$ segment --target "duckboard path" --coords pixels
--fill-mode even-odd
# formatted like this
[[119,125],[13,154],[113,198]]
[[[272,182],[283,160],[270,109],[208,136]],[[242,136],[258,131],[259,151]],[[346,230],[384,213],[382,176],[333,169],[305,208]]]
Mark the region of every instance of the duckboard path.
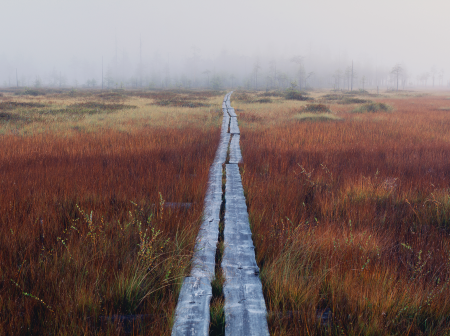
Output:
[[[207,193],[205,199],[204,218],[197,238],[190,276],[184,279],[176,308],[172,336],[209,335],[210,315],[210,303],[212,296],[211,282],[215,275],[215,258],[219,233],[220,210],[223,196],[225,200],[224,242],[224,251],[221,266],[225,276],[225,281],[223,290],[225,299],[225,334],[231,336],[269,335],[267,321],[267,312],[263,295],[258,266],[257,266],[245,199],[238,163],[243,162],[239,144],[240,132],[235,111],[230,104],[231,91],[224,98],[222,106],[223,114],[220,143],[213,163],[210,169]],[[226,169],[226,176],[225,193],[222,192],[222,172],[223,166],[226,162],[229,149],[229,163],[225,165]]]

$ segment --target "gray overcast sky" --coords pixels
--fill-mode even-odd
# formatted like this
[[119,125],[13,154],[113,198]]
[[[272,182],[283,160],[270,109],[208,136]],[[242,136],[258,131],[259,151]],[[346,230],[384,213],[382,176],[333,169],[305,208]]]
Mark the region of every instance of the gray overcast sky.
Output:
[[450,78],[450,45],[448,38],[450,31],[450,0],[317,0],[313,1],[223,0],[182,0],[148,1],[132,0],[123,1],[105,0],[0,0],[0,62],[7,63],[9,68],[16,68],[19,61],[32,63],[35,68],[62,67],[74,59],[91,61],[100,59],[102,55],[109,57],[115,53],[115,35],[119,50],[125,49],[133,62],[138,59],[140,35],[144,55],[150,55],[157,51],[172,60],[182,59],[192,54],[194,46],[198,47],[200,56],[205,59],[216,57],[225,50],[229,54],[268,58],[289,57],[296,54],[305,55],[312,52],[333,59],[342,57],[387,66],[402,62],[413,72],[427,71],[434,65],[439,69],[446,69],[446,78]]

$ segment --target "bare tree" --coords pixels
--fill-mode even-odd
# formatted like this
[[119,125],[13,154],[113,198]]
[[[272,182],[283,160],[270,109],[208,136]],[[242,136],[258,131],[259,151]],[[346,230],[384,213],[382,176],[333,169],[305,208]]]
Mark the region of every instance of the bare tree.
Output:
[[356,72],[354,72],[353,63],[353,62],[352,60],[351,75],[351,86],[350,91],[354,90],[353,89],[353,78],[354,80],[357,76]]
[[420,75],[420,80],[423,86],[424,84],[426,87],[428,79],[430,75],[428,74],[430,73],[422,73],[424,74]]
[[[350,85],[352,73],[352,69],[349,65],[346,69],[344,75],[345,75],[344,79],[345,77],[347,84],[347,90],[350,91]],[[345,83],[344,84],[345,86]]]
[[276,62],[277,61],[273,60],[269,62],[270,66],[270,72],[274,73],[273,74],[273,77],[270,78],[273,78],[273,83],[272,88],[277,88],[277,73]]
[[306,74],[303,62],[304,58],[303,56],[297,55],[290,59],[290,61],[298,65],[298,69],[297,73],[298,77],[298,84],[300,91],[302,88],[305,77]]
[[435,79],[437,72],[436,68],[434,65],[431,69],[430,74],[432,78],[432,83],[433,89],[435,84]]
[[334,72],[336,73],[333,75],[334,81],[334,88],[335,90],[339,90],[340,88],[340,81],[342,77],[342,72],[340,69]]
[[308,85],[308,80],[314,76],[315,75],[314,72],[310,72],[310,74],[309,72],[305,79],[305,87],[309,86]]
[[443,79],[444,73],[444,69],[441,69],[438,75],[439,79],[439,85],[442,86],[443,86]]
[[398,87],[399,79],[403,73],[403,69],[401,65],[398,63],[391,69],[391,73],[396,79],[397,90],[398,92]]

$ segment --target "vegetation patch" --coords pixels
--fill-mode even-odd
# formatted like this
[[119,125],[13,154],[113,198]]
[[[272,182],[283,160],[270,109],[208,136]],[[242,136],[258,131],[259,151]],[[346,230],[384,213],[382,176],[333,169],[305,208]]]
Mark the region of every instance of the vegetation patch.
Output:
[[141,98],[145,98],[159,100],[172,100],[176,98],[179,98],[191,100],[204,100],[218,96],[222,96],[224,93],[220,91],[200,91],[178,90],[166,90],[144,91],[134,91],[124,91],[124,95],[125,94],[129,96],[137,96]]
[[183,107],[195,108],[200,107],[207,106],[209,105],[198,101],[194,101],[190,100],[186,97],[177,97],[173,99],[167,99],[155,100],[154,105],[162,106]]
[[334,94],[327,94],[321,97],[324,100],[333,101],[338,100],[342,100],[343,98],[343,96],[342,95]]
[[0,122],[17,121],[22,119],[21,117],[15,114],[8,113],[4,112],[0,112]]
[[245,103],[252,103],[255,101],[255,97],[254,96],[249,94],[245,92],[239,92],[233,94],[233,99],[235,99],[237,101]]
[[15,90],[14,93],[16,95],[22,95],[37,96],[41,96],[49,94],[62,93],[65,91],[61,89],[57,89],[39,88],[26,88],[25,90],[21,90],[19,91]]
[[341,104],[359,104],[372,103],[372,101],[364,99],[358,98],[354,98],[344,97],[344,98],[336,103]]
[[256,100],[256,102],[261,103],[271,103],[273,102],[272,99],[268,98],[263,98]]
[[26,95],[35,96],[44,95],[47,93],[43,90],[35,89],[25,89],[27,90],[16,92],[15,91],[15,95]]
[[379,103],[373,102],[372,103],[368,103],[358,107],[351,111],[354,113],[365,113],[370,112],[368,113],[384,112],[388,112],[392,110],[392,107],[387,104],[383,103]]
[[1,102],[0,105],[0,110],[13,110],[17,108],[39,108],[46,107],[46,105],[45,104],[29,102]]
[[88,102],[82,103],[72,104],[63,109],[49,110],[43,110],[38,113],[45,114],[55,114],[64,113],[81,115],[86,114],[90,115],[100,113],[112,113],[120,110],[127,109],[133,109],[137,106],[114,103],[108,104],[96,102]]
[[329,101],[333,101],[338,104],[358,104],[371,103],[372,101],[355,97],[351,97],[342,95],[334,94],[327,94],[323,96],[322,95],[321,100]]
[[331,110],[324,104],[307,104],[302,110],[302,112],[317,113],[331,113]]
[[283,97],[286,95],[283,92],[279,91],[266,91],[266,92],[259,94],[259,96],[264,97]]
[[343,94],[348,95],[371,95],[368,91],[360,89],[361,90],[353,91],[349,91],[343,92]]
[[287,90],[285,94],[285,99],[292,100],[296,100],[303,101],[312,100],[312,98],[305,96],[305,94],[301,92],[294,90]]
[[294,115],[294,118],[299,121],[336,121],[343,120],[343,119],[333,114],[327,113],[302,113]]
[[104,100],[109,101],[122,101],[127,97],[121,92],[117,92],[111,91],[109,92],[103,92],[99,94],[98,93],[98,97]]

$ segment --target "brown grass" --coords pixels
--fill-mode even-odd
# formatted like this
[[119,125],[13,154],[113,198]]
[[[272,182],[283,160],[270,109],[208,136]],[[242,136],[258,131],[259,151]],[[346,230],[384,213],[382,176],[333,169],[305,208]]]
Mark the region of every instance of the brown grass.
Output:
[[[209,169],[217,147],[219,136],[218,117],[208,121],[208,111],[194,111],[193,117],[203,115],[204,123],[190,126],[183,118],[183,112],[160,108],[174,118],[181,114],[178,125],[175,120],[167,127],[126,124],[126,132],[120,127],[94,128],[89,132],[44,131],[28,136],[19,136],[5,130],[0,142],[0,314],[0,335],[83,334],[136,334],[169,335],[175,306],[181,281],[189,270],[189,263],[200,222]],[[136,112],[147,118],[145,104],[139,103]],[[35,129],[41,127],[38,121],[29,124]],[[177,207],[175,203],[188,203],[191,205]],[[126,115],[115,120],[126,122]],[[13,110],[13,115],[27,112]]]
[[[258,125],[268,119],[254,106],[245,106],[245,116],[251,116],[252,122],[240,124],[244,163],[241,168],[251,221],[255,245],[268,307],[270,330],[273,335],[314,335],[325,334],[378,335],[382,334],[443,335],[450,330],[449,284],[450,280],[450,137],[448,130],[450,119],[447,112],[438,108],[448,106],[444,96],[394,97],[375,100],[393,107],[393,113],[350,114],[349,107],[337,103],[330,108],[345,120],[338,123],[320,122],[292,123],[291,106],[281,105],[271,113],[278,118],[270,124]],[[320,317],[329,312],[331,319]]]

